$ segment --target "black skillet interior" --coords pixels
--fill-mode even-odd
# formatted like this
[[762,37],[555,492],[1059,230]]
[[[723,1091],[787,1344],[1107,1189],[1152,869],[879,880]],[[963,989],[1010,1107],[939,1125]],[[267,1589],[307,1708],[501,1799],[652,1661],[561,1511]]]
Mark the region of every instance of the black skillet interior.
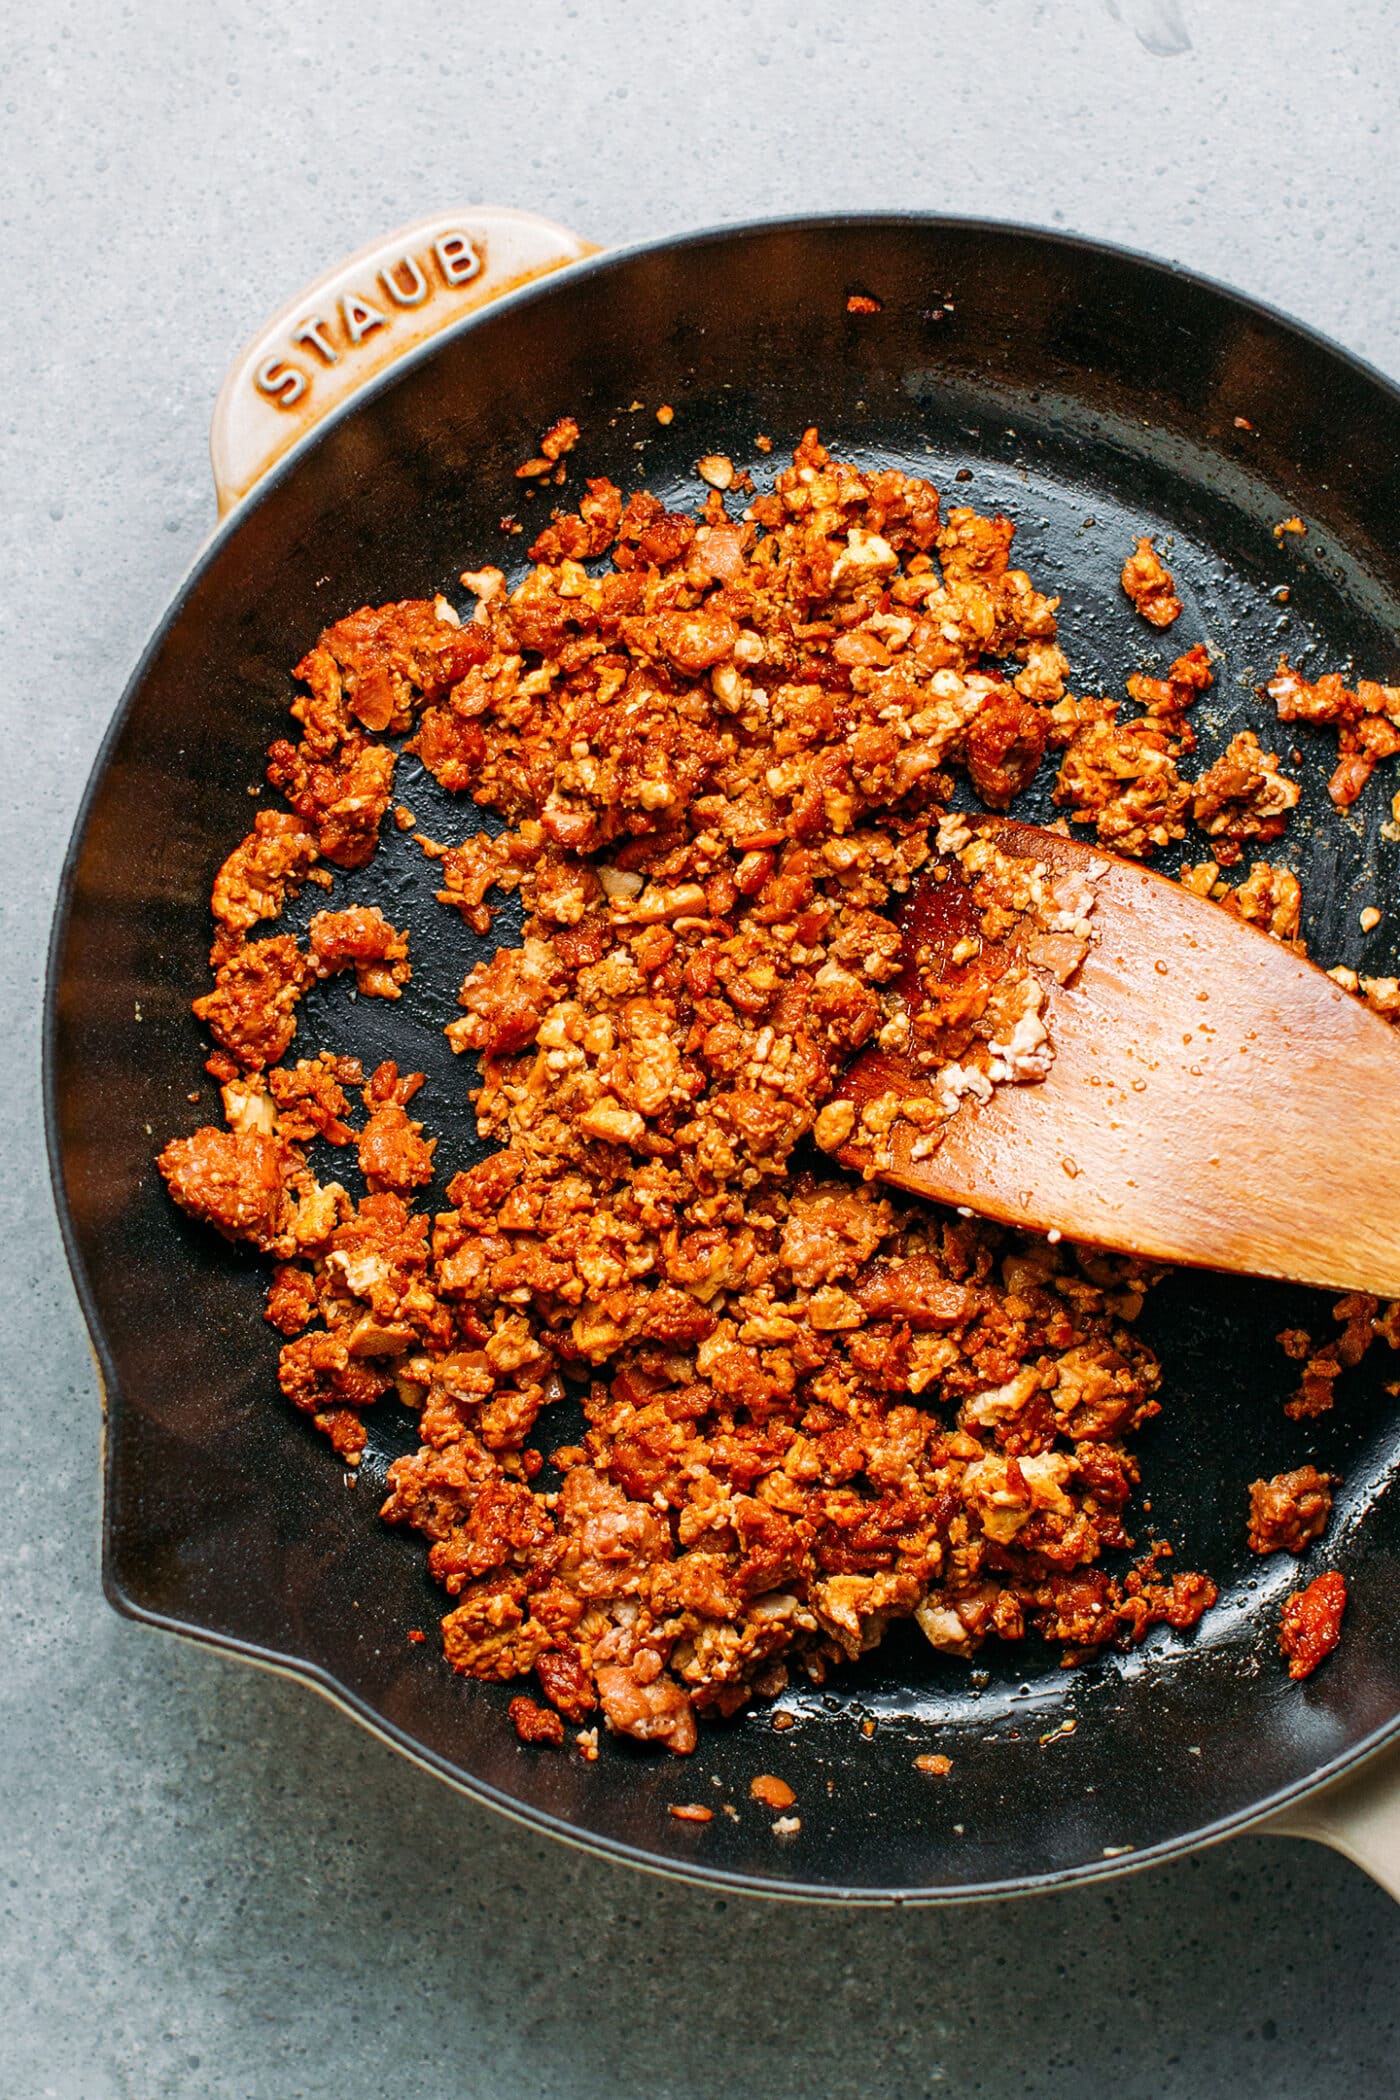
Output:
[[[1296,1374],[1272,1339],[1285,1324],[1332,1332],[1326,1295],[1182,1272],[1159,1289],[1142,1322],[1166,1365],[1165,1413],[1140,1442],[1152,1528],[1221,1582],[1222,1600],[1192,1639],[1157,1633],[1140,1652],[1068,1673],[1041,1647],[988,1649],[974,1666],[936,1656],[906,1627],[822,1691],[786,1694],[782,1733],[766,1709],[706,1731],[688,1763],[603,1738],[599,1761],[519,1746],[503,1713],[509,1690],[453,1678],[432,1635],[441,1606],[416,1542],[375,1520],[385,1465],[411,1439],[407,1418],[382,1405],[357,1483],[279,1398],[258,1265],[188,1224],[164,1198],[153,1154],[212,1111],[188,998],[204,981],[211,871],[246,829],[266,743],[283,728],[290,668],[322,625],[359,603],[447,590],[464,567],[519,558],[539,513],[513,471],[556,415],[576,414],[585,434],[570,468],[696,502],[695,458],[721,450],[765,480],[808,422],[842,454],[928,473],[946,495],[1016,519],[1018,558],[1062,603],[1076,689],[1110,688],[1203,637],[1221,652],[1216,688],[1198,712],[1202,763],[1248,725],[1305,780],[1304,801],[1280,855],[1301,875],[1314,954],[1381,974],[1395,967],[1392,919],[1363,937],[1357,909],[1393,892],[1389,767],[1344,818],[1325,802],[1331,738],[1278,729],[1255,689],[1283,647],[1306,666],[1397,676],[1400,402],[1376,377],[1271,314],[1157,265],[1050,236],[956,223],[881,219],[759,227],[659,246],[582,267],[460,329],[358,404],[274,476],[213,545],[147,653],[104,753],[70,860],[50,979],[49,1125],[71,1253],[108,1382],[105,1581],[122,1610],[300,1670],[451,1778],[560,1832],[675,1871],[789,1893],[951,1895],[1080,1878],[1215,1832],[1357,1752],[1400,1714],[1400,1497],[1387,1483],[1400,1451],[1390,1352],[1377,1347],[1325,1420],[1293,1425],[1280,1406]],[[416,975],[400,1009],[354,1005],[341,981],[306,1001],[301,1040],[399,1057],[430,1074],[423,1102],[446,1175],[475,1151],[461,1066],[441,1038],[475,939],[432,901],[430,869],[389,825],[376,863],[336,886],[412,927]],[[1342,1649],[1306,1687],[1289,1685],[1274,1647],[1278,1608],[1297,1571],[1244,1549],[1246,1482],[1310,1457],[1346,1476],[1330,1535],[1308,1566],[1341,1565],[1354,1597]],[[1134,619],[1116,581],[1137,532],[1158,533],[1187,605],[1167,637]],[[398,791],[433,837],[452,842],[480,819],[405,759]],[[747,1788],[760,1771],[791,1781],[802,1829],[779,1837]],[[667,1804],[697,1800],[735,1810],[701,1826],[668,1817]],[[1019,813],[1048,817],[1049,766]],[[954,1758],[944,1780],[913,1769],[928,1749]],[[1310,532],[1278,541],[1270,528],[1296,511]],[[855,291],[880,300],[878,313],[847,312]]]

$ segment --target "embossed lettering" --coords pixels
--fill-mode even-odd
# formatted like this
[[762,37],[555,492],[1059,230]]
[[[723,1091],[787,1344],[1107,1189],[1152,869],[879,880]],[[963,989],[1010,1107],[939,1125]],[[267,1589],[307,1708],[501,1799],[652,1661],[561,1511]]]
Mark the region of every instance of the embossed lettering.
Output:
[[293,331],[292,340],[314,349],[326,365],[334,365],[339,362],[339,354],[324,333],[327,324],[319,315],[312,315]]
[[266,359],[257,369],[254,381],[260,392],[283,408],[290,408],[303,398],[307,391],[309,383],[304,373],[276,357]]
[[342,297],[341,306],[342,318],[352,346],[357,345],[373,330],[386,324],[386,316],[354,292]]
[[[380,280],[389,298],[400,307],[411,308],[420,305],[428,295],[428,282],[417,260],[411,255],[403,255],[380,271]],[[404,289],[402,278],[404,271],[409,273],[409,289]]]
[[482,266],[480,255],[470,237],[462,233],[452,232],[440,237],[434,244],[434,251],[446,283],[451,287],[469,282],[480,273]]

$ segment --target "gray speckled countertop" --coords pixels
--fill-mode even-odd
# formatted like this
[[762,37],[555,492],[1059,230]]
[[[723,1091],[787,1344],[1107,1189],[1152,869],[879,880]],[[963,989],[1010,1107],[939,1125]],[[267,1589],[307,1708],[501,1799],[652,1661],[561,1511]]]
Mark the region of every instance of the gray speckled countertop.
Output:
[[223,365],[261,316],[336,256],[426,210],[481,198],[536,208],[607,244],[735,216],[898,205],[1028,219],[1129,243],[1236,282],[1400,373],[1394,9],[1378,0],[727,0],[432,3],[56,0],[6,11],[3,342],[4,764],[4,1132],[3,1668],[0,1672],[0,2094],[7,2100],[438,2100],[439,2095],[907,2100],[950,2094],[1327,2100],[1395,2091],[1400,1911],[1342,1860],[1301,1844],[1249,1839],[1102,1891],[984,1909],[883,1916],[769,1907],[666,1885],[549,1845],[452,1796],[304,1691],[118,1621],[100,1598],[96,1558],[98,1409],[91,1363],[53,1223],[37,1120],[38,1013],[47,922],[61,853],[93,750],[139,648],[213,520],[204,431]]

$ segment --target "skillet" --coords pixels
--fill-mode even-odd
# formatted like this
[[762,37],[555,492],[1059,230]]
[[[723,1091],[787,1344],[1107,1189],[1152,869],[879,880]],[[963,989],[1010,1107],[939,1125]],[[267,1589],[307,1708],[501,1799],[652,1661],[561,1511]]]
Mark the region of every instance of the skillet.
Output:
[[[381,1402],[357,1484],[278,1396],[262,1264],[192,1225],[168,1202],[152,1162],[162,1142],[208,1118],[189,999],[204,981],[212,871],[248,826],[249,796],[292,693],[289,671],[322,626],[358,604],[458,589],[458,571],[529,543],[501,536],[502,514],[530,511],[514,470],[562,413],[583,425],[578,468],[693,506],[697,456],[723,451],[757,478],[813,421],[836,454],[927,474],[949,499],[1013,515],[1018,561],[1055,592],[1077,689],[1121,691],[1124,674],[1207,637],[1224,656],[1197,717],[1203,764],[1245,725],[1287,756],[1292,747],[1254,690],[1284,648],[1303,668],[1400,674],[1400,394],[1319,336],[1237,295],[1147,259],[1031,229],[909,216],[810,220],[726,229],[605,256],[522,215],[469,211],[367,252],[303,296],[245,354],[216,413],[215,466],[228,518],[196,563],[137,667],[99,755],[66,862],[51,948],[44,1047],[48,1135],[60,1218],[105,1389],[103,1584],[119,1611],[304,1679],[427,1767],[500,1810],[634,1864],[773,1895],[904,1902],[1005,1894],[1092,1880],[1261,1823],[1329,1838],[1400,1889],[1400,1808],[1383,1759],[1342,1780],[1400,1729],[1400,1409],[1388,1390],[1400,1368],[1381,1345],[1344,1380],[1334,1414],[1295,1425],[1281,1412],[1292,1370],[1273,1340],[1285,1325],[1331,1334],[1329,1297],[1286,1286],[1180,1271],[1151,1296],[1141,1326],[1164,1360],[1164,1414],[1137,1442],[1154,1528],[1220,1583],[1221,1601],[1191,1637],[1159,1630],[1141,1650],[1069,1673],[1039,1644],[984,1651],[972,1666],[933,1654],[908,1626],[819,1691],[788,1692],[782,1733],[766,1709],[706,1730],[688,1763],[604,1738],[598,1762],[520,1746],[504,1715],[511,1689],[461,1680],[406,1628],[432,1627],[443,1606],[417,1542],[374,1517],[386,1466],[415,1440],[407,1417]],[[336,888],[410,928],[417,969],[399,1012],[315,991],[303,1007],[306,1040],[421,1067],[446,1176],[479,1151],[464,1110],[467,1076],[440,1034],[481,942],[436,905],[412,844],[387,827],[375,862]],[[1331,742],[1300,735],[1303,801],[1280,854],[1301,876],[1311,951],[1326,962],[1394,973],[1391,925],[1363,936],[1357,911],[1395,894],[1387,767],[1345,816],[1326,803]],[[1353,1595],[1341,1649],[1308,1684],[1290,1684],[1275,1649],[1278,1609],[1298,1570],[1245,1550],[1245,1483],[1308,1457],[1345,1477],[1327,1539],[1305,1568],[1342,1567]],[[1156,532],[1187,604],[1167,647],[1133,618],[1116,579],[1137,533]],[[430,835],[453,842],[481,818],[405,761],[397,789]],[[760,1772],[794,1787],[802,1828],[783,1838],[748,1792]],[[1016,810],[1031,823],[1049,818],[1050,768]],[[669,1804],[733,1805],[703,1826],[671,1818]],[[943,1780],[912,1767],[929,1749],[955,1761]],[[1310,532],[1279,540],[1272,525],[1296,512]]]

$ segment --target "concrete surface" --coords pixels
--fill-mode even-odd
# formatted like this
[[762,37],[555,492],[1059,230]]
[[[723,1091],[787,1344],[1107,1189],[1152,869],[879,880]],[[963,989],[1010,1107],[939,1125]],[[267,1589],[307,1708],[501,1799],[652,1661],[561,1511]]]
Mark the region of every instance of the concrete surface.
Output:
[[100,1598],[96,1565],[98,1416],[91,1367],[52,1221],[37,1120],[37,1019],[50,897],[73,810],[98,736],[141,644],[211,522],[204,429],[224,362],[265,312],[339,253],[430,208],[480,198],[534,207],[609,243],[729,217],[833,207],[916,205],[1051,222],[1174,256],[1265,296],[1400,372],[1394,10],[1383,0],[737,0],[433,6],[426,0],[219,0],[51,0],[40,10],[8,2],[0,44],[4,126],[3,479],[5,1037],[3,1227],[5,1346],[0,1882],[0,2094],[7,2100],[371,2100],[785,2096],[909,2100],[928,2094],[1323,2099],[1394,2092],[1400,1914],[1349,1865],[1305,1846],[1250,1840],[1099,1893],[992,1910],[858,1916],[758,1907],[654,1883],[525,1837],[408,1768],[308,1694],[117,1622]]

